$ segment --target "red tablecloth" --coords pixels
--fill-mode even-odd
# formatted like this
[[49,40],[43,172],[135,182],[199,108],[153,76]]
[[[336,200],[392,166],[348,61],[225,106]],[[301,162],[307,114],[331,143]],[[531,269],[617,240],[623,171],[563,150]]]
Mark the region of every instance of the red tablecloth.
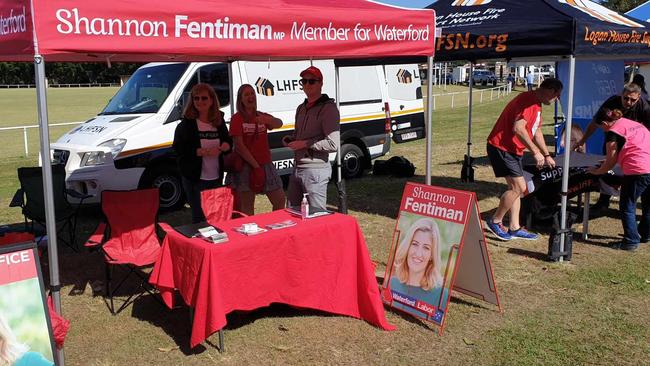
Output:
[[[165,237],[160,257],[155,265],[150,282],[159,289],[166,304],[173,307],[173,289],[178,289],[185,302],[195,308],[190,344],[194,347],[226,325],[226,314],[235,310],[250,310],[266,306],[275,302],[359,318],[388,331],[395,328],[387,322],[374,273],[363,235],[355,219],[351,216],[336,214],[303,221],[283,210],[219,223],[215,226],[228,232],[229,242],[214,245],[198,238],[190,239],[177,232],[170,233]],[[256,222],[260,227],[289,219],[298,222],[296,226],[248,236],[236,232],[233,228],[249,222]]]

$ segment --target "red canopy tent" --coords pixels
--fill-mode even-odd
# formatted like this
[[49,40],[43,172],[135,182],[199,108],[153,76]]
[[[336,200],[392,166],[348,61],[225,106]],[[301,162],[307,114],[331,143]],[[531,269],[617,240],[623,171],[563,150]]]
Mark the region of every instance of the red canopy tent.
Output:
[[[152,4],[134,0],[115,0],[110,2],[92,2],[83,0],[0,0],[0,61],[26,61],[35,63],[38,108],[43,166],[50,166],[49,140],[44,61],[88,62],[143,61],[205,61],[321,59],[385,59],[398,60],[404,57],[429,57],[429,94],[431,90],[431,68],[434,51],[435,13],[430,9],[406,9],[363,0],[268,0],[249,5],[223,0],[162,0]],[[53,225],[48,225],[51,284],[56,309],[60,312],[59,282],[56,231]],[[48,223],[54,222],[51,169],[44,169],[44,182]],[[426,183],[430,183],[430,117],[428,115]],[[63,363],[62,354],[58,354],[59,364]]]
[[430,10],[410,10],[388,6],[369,1],[309,0],[269,0],[249,5],[214,0],[160,1],[153,7],[137,1],[117,0],[110,3],[81,1],[0,0],[0,12],[4,20],[0,33],[1,42],[0,57],[5,61],[32,61],[34,54],[38,53],[49,61],[166,61],[302,59],[311,58],[344,58],[396,56],[429,56],[433,55],[434,13]]

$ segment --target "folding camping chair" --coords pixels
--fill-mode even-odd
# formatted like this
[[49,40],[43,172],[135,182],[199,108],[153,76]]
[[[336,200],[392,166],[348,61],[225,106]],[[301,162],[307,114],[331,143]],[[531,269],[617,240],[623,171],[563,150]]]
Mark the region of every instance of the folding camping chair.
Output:
[[[148,283],[148,275],[143,273],[142,269],[154,264],[158,257],[161,249],[161,244],[156,230],[159,205],[159,188],[141,190],[125,191],[103,191],[101,199],[102,210],[105,216],[106,222],[100,223],[95,232],[84,245],[89,248],[100,246],[104,256],[106,266],[105,277],[105,300],[109,309],[114,316],[147,292],[160,302],[155,296],[153,287]],[[138,277],[140,281],[140,292],[131,294],[116,311],[113,297],[132,274]],[[127,274],[112,288],[113,270],[115,266],[124,268]]]
[[[20,188],[16,191],[9,207],[21,207],[25,220],[25,230],[34,233],[34,222],[45,228],[46,219],[45,202],[43,186],[43,173],[41,167],[19,167],[17,172],[20,183]],[[52,178],[55,214],[57,233],[64,232],[67,228],[68,236],[67,242],[63,237],[59,239],[71,248],[76,251],[75,239],[78,210],[84,199],[91,196],[80,194],[72,190],[66,189],[65,178],[65,170],[64,165],[52,165]],[[68,201],[68,196],[78,199],[79,203],[73,207]],[[31,221],[31,230],[28,226],[28,221]]]
[[234,210],[235,198],[232,188],[228,187],[218,187],[220,188],[209,189],[201,192],[201,202],[203,211],[207,222],[211,224],[223,221],[229,220],[232,218],[248,216],[241,212]]

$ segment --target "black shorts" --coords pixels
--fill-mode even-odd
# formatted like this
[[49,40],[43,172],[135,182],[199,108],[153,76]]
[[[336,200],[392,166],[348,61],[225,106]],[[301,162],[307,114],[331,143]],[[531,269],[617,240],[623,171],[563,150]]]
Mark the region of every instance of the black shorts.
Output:
[[487,146],[487,153],[495,175],[497,177],[519,177],[523,176],[523,166],[522,161],[523,156],[519,156],[500,149],[488,143]]

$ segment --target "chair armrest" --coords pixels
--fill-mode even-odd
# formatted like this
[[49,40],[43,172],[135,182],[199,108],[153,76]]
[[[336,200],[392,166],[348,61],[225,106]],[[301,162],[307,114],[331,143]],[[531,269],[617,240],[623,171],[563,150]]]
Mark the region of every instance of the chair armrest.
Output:
[[239,211],[233,210],[231,217],[232,218],[236,218],[247,217],[249,216],[244,213]]
[[104,235],[106,228],[107,224],[105,223],[100,223],[97,227],[95,231],[88,239],[84,244],[85,247],[89,247],[90,248],[98,246],[102,244],[104,239]]
[[24,192],[20,187],[15,193],[9,205],[9,207],[23,207],[24,205]]
[[83,201],[84,200],[93,196],[92,195],[84,194],[83,194],[71,189],[65,189],[65,193],[70,196],[79,200],[79,205],[81,205]]

